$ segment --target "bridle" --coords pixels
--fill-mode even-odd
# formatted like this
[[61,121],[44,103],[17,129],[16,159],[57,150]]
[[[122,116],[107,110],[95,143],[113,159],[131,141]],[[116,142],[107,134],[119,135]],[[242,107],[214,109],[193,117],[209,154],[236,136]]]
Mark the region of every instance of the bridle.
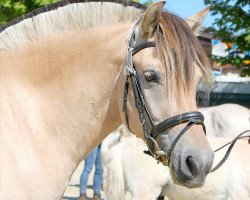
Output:
[[[157,159],[161,156],[165,156],[170,159],[171,154],[180,138],[184,135],[184,133],[194,125],[202,125],[205,133],[206,133],[204,122],[204,117],[201,113],[197,111],[193,112],[188,112],[178,115],[174,116],[163,121],[158,124],[155,123],[151,115],[147,105],[145,99],[144,95],[141,89],[140,83],[137,75],[136,68],[133,62],[133,56],[137,53],[144,49],[154,47],[156,46],[155,42],[144,42],[134,46],[132,44],[134,43],[133,39],[130,39],[129,45],[127,53],[126,68],[126,72],[125,74],[126,78],[124,86],[123,107],[123,111],[125,114],[126,125],[130,131],[128,111],[127,108],[127,101],[129,85],[129,81],[131,81],[135,104],[139,115],[139,118],[143,128],[144,136],[147,142],[148,149],[145,153],[149,154]],[[156,141],[157,137],[164,131],[171,128],[184,123],[188,123],[181,131],[175,139],[167,153],[160,149]],[[151,127],[151,131],[149,131],[148,122],[149,122]],[[132,36],[135,34],[133,32]]]
[[[175,147],[177,143],[186,132],[194,125],[202,125],[205,135],[206,133],[206,129],[204,123],[204,117],[201,112],[196,111],[192,112],[188,112],[178,115],[174,116],[163,121],[158,124],[155,123],[151,115],[147,105],[145,99],[143,92],[142,92],[139,80],[133,60],[133,56],[137,53],[144,49],[154,47],[156,46],[155,42],[144,42],[137,45],[133,46],[135,33],[133,32],[129,42],[126,61],[126,70],[125,74],[126,78],[124,85],[123,104],[123,111],[125,116],[126,124],[129,130],[130,130],[128,110],[127,109],[127,104],[129,84],[129,80],[131,81],[133,94],[136,107],[139,115],[139,119],[142,125],[145,139],[147,140],[148,151],[144,151],[144,153],[148,154],[158,160],[162,156],[166,156],[168,162]],[[175,139],[172,143],[169,149],[166,153],[161,149],[156,141],[157,137],[162,134],[162,132],[166,130],[174,127],[184,123],[188,123],[179,133]],[[224,157],[210,172],[214,172],[215,171],[222,166],[229,156],[233,147],[237,140],[246,137],[250,138],[250,135],[243,136],[246,132],[250,132],[250,130],[246,130],[238,135],[235,139],[219,148],[214,151],[214,152],[218,151],[228,145],[230,145]],[[148,122],[149,122],[151,127],[151,131],[149,131]],[[250,139],[248,141],[250,144]]]

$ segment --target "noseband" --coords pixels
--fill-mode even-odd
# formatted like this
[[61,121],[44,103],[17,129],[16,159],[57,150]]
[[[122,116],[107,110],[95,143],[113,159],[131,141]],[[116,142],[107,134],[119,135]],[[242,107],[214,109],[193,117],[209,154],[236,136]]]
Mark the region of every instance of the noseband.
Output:
[[[144,133],[144,136],[147,142],[148,149],[145,153],[152,155],[153,157],[157,159],[161,156],[165,156],[169,159],[174,148],[179,140],[184,134],[184,133],[194,125],[202,125],[205,133],[206,133],[204,122],[204,117],[201,113],[196,111],[194,112],[187,112],[167,119],[163,121],[158,124],[155,123],[150,113],[143,94],[137,74],[135,66],[133,62],[133,56],[137,53],[144,49],[156,46],[155,42],[145,42],[135,46],[132,46],[130,41],[130,43],[127,54],[126,78],[124,86],[123,107],[123,111],[125,115],[125,118],[128,129],[130,129],[129,122],[129,118],[127,108],[127,101],[129,85],[129,80],[130,80],[134,97],[135,103],[139,116],[140,121],[142,125]],[[166,130],[171,128],[184,123],[188,123],[180,132],[173,142],[170,148],[167,153],[160,149],[156,141],[157,137],[162,134]],[[150,122],[151,131],[149,131],[148,124]],[[153,149],[156,148],[156,150]]]

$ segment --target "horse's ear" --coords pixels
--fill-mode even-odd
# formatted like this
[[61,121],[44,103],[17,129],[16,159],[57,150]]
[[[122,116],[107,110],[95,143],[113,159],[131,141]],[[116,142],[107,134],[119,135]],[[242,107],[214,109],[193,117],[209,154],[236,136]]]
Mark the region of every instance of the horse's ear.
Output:
[[165,1],[161,1],[156,3],[155,3],[148,7],[144,14],[144,15],[140,24],[141,32],[142,36],[146,39],[151,38],[153,37],[159,23],[161,17],[161,13],[164,5],[165,3]]
[[192,16],[187,19],[186,20],[186,21],[190,27],[193,31],[195,35],[199,35],[199,31],[202,23],[210,8],[210,6],[207,7],[198,13]]

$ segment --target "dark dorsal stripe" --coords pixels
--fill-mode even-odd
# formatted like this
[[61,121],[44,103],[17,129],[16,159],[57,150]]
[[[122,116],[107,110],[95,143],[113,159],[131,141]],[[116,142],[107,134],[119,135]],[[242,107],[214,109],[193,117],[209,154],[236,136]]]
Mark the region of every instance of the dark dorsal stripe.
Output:
[[128,0],[64,0],[62,1],[61,1],[47,5],[43,7],[36,9],[33,11],[27,14],[23,15],[0,27],[0,32],[4,31],[7,28],[17,24],[22,21],[26,19],[31,18],[40,14],[48,12],[56,9],[62,7],[72,4],[76,3],[80,3],[99,2],[104,2],[102,3],[108,2],[117,3],[125,6],[131,6],[140,9],[145,10],[147,7],[139,3]]

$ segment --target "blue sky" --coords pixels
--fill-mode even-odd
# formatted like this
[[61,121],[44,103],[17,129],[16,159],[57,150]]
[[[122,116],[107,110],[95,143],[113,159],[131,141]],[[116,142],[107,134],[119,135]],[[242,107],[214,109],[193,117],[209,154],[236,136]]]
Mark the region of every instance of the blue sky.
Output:
[[[166,0],[166,2],[165,9],[166,9],[177,14],[183,18],[186,18],[200,11],[206,7],[203,0]],[[211,25],[212,24],[214,20],[214,16],[212,16],[209,14],[208,14],[204,21],[203,26],[207,27]],[[141,0],[142,3],[146,1],[145,0]],[[153,1],[157,2],[155,0]]]

